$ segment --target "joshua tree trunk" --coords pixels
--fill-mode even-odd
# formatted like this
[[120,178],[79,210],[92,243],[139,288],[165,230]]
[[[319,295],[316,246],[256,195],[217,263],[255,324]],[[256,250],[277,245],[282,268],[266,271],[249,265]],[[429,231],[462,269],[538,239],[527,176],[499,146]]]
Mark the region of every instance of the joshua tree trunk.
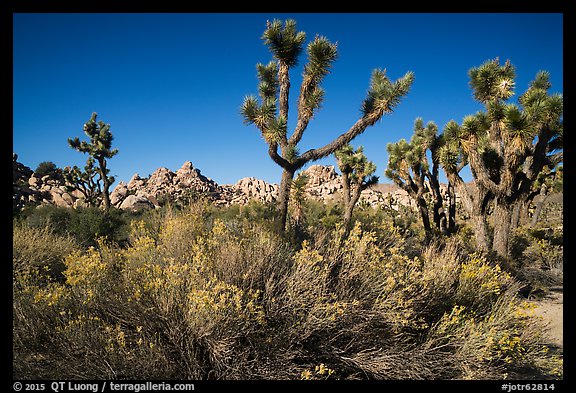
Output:
[[479,250],[485,252],[489,251],[490,249],[487,224],[485,218],[482,214],[477,214],[473,215],[472,214],[470,219],[472,223],[474,230],[476,245]]
[[505,200],[498,199],[495,202],[493,219],[494,221],[494,233],[492,249],[500,255],[505,256],[509,255],[509,247],[511,232],[511,225],[513,208],[514,207]]
[[109,189],[111,184],[107,175],[106,162],[103,158],[99,158],[98,161],[100,169],[100,173],[103,183],[103,193],[102,191],[104,207],[107,212],[110,208],[111,202],[110,203]]
[[288,209],[290,192],[292,181],[294,177],[295,171],[284,169],[282,175],[277,205],[279,219],[278,226],[280,232],[284,232],[287,220]]
[[542,194],[542,198],[535,204],[535,208],[534,212],[532,216],[531,223],[530,222],[531,227],[534,227],[537,223],[543,207],[550,194],[544,196]]
[[[432,172],[427,172],[427,177],[429,181],[430,188],[432,192],[434,200],[433,205],[433,218],[435,226],[444,234],[448,233],[447,224],[447,220],[446,213],[444,209],[444,202],[441,191],[440,187],[440,183],[438,179],[438,174],[439,164],[437,160],[433,160]],[[434,150],[432,153],[433,157],[435,153]]]
[[354,208],[359,199],[361,192],[360,188],[358,187],[354,189],[354,190],[349,200],[345,205],[344,221],[345,235],[346,238],[351,229],[352,220],[352,216]]
[[422,196],[418,198],[417,199],[417,203],[418,207],[422,220],[425,232],[428,237],[432,230],[431,227],[429,218],[427,205],[423,197]]
[[448,233],[454,233],[456,229],[456,197],[454,187],[452,183],[448,181]]
[[351,221],[353,206],[351,206],[350,182],[348,172],[342,170],[342,179],[343,193],[342,191],[344,206],[344,220],[343,218],[344,224],[345,234],[347,235],[349,231]]
[[433,220],[436,227],[444,234],[448,233],[446,213],[444,209],[444,201],[441,192],[439,183],[435,181],[431,181],[430,184],[434,200],[433,205]]
[[488,233],[488,227],[486,219],[485,210],[486,202],[488,197],[488,193],[479,189],[477,185],[473,183],[474,189],[474,193],[470,192],[461,177],[447,172],[447,176],[449,176],[450,180],[455,187],[457,192],[460,196],[463,206],[470,216],[470,219],[473,226],[477,248],[482,251],[486,252],[490,250],[490,245]]

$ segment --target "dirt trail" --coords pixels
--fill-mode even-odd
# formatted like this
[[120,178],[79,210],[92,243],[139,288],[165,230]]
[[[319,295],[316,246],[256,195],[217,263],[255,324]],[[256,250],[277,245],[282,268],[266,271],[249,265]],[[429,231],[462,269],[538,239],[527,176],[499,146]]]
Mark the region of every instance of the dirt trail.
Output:
[[563,351],[563,290],[561,288],[549,292],[544,298],[534,301],[537,307],[535,310],[535,315],[542,317],[547,324],[549,328],[547,335],[550,340],[550,344],[557,345],[562,353]]

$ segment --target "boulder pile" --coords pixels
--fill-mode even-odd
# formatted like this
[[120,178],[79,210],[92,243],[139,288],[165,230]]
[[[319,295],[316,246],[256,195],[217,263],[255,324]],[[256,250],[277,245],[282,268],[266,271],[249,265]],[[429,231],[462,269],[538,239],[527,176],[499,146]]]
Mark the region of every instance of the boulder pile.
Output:
[[[168,168],[160,167],[147,177],[142,177],[136,172],[128,182],[120,181],[113,189],[110,195],[111,205],[124,210],[135,211],[158,208],[168,202],[184,201],[202,194],[219,207],[235,204],[243,205],[253,200],[265,203],[275,203],[279,193],[279,185],[251,177],[242,178],[236,184],[220,185],[204,175],[187,160],[175,173]],[[13,182],[14,186],[13,201],[14,208],[20,208],[26,204],[49,204],[65,207],[74,207],[83,206],[83,197],[80,191],[69,191],[62,180],[49,176],[37,177],[32,170],[17,161],[17,155],[13,153]],[[309,179],[305,187],[306,198],[336,202],[341,200],[342,185],[340,176],[336,171],[334,166],[313,165],[303,171]],[[386,204],[394,208],[400,205],[414,206],[414,203],[404,190],[390,184],[377,184],[363,191],[360,201],[375,206]]]

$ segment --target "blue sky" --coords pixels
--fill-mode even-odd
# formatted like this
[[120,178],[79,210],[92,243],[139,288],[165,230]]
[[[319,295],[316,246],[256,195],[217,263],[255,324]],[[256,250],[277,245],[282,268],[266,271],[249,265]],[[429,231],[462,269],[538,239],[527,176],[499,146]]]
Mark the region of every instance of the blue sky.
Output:
[[[551,72],[552,92],[563,92],[563,15],[558,13],[458,14],[317,13],[269,14],[181,14],[108,13],[14,14],[13,47],[13,149],[21,162],[34,170],[41,161],[51,161],[60,167],[71,165],[83,166],[87,157],[67,146],[67,137],[86,138],[81,128],[93,111],[98,113],[98,119],[110,124],[118,154],[109,161],[109,168],[118,181],[128,181],[135,172],[145,177],[161,166],[176,171],[187,160],[221,185],[233,183],[250,176],[279,184],[282,170],[267,156],[267,146],[255,127],[244,125],[239,110],[245,95],[257,93],[256,62],[266,63],[272,58],[261,38],[267,19],[296,19],[299,30],[306,31],[308,40],[318,34],[338,43],[339,57],[324,82],[325,100],[322,108],[311,122],[300,144],[300,152],[326,144],[348,129],[358,119],[373,68],[385,68],[393,80],[410,70],[415,73],[415,81],[409,94],[395,110],[352,142],[354,146],[363,145],[367,157],[377,165],[377,172],[382,182],[389,182],[383,174],[387,161],[386,145],[412,135],[414,121],[417,117],[436,122],[441,130],[450,119],[458,121],[482,108],[473,98],[468,85],[468,70],[490,59],[511,60],[517,71],[516,90],[520,95],[539,69]],[[305,55],[291,74],[291,108],[295,107]],[[330,157],[314,163],[335,166],[334,158]],[[293,130],[296,113],[291,109],[288,127]]]

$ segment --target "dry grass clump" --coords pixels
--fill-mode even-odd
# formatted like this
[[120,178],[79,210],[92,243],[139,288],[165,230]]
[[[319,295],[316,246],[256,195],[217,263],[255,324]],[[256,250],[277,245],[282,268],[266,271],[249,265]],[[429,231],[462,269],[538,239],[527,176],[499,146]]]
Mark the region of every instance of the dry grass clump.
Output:
[[14,273],[31,270],[41,270],[48,273],[51,277],[57,277],[64,271],[64,258],[72,252],[78,250],[78,246],[71,236],[61,235],[55,234],[53,230],[49,227],[30,227],[20,223],[13,224],[13,247],[12,251],[13,259],[13,269]]
[[[546,352],[540,337],[541,328],[517,296],[515,280],[480,254],[464,254],[457,239],[433,244],[413,258],[405,252],[403,235],[389,227],[366,232],[358,224],[345,240],[338,228],[318,234],[294,246],[259,223],[233,218],[217,218],[205,204],[197,203],[189,209],[133,222],[129,247],[122,248],[100,241],[97,246],[82,251],[71,248],[63,258],[63,280],[36,280],[34,271],[14,275],[14,378],[84,379],[115,378],[144,379],[165,378],[188,379],[464,379],[513,377],[527,371],[551,378],[559,376],[561,362]],[[25,247],[15,241],[15,264],[25,263]]]
[[512,255],[513,257],[510,269],[519,280],[525,283],[525,291],[533,295],[539,296],[551,287],[563,286],[563,226],[553,228],[547,227],[520,227],[515,230],[512,242]]

